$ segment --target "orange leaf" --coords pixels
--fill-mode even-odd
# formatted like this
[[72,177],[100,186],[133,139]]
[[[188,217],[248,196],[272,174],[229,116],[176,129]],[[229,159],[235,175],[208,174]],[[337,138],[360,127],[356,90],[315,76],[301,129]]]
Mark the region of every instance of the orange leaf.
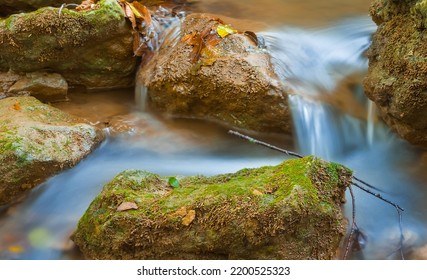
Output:
[[143,19],[145,22],[147,27],[148,26],[151,24],[151,15],[149,11],[146,6],[143,5],[136,1],[135,1],[131,3],[132,4],[127,3],[128,5],[132,10],[135,15],[136,18]]
[[13,109],[19,111],[22,109],[20,105],[20,102],[18,101],[13,105]]
[[195,218],[196,217],[196,213],[195,210],[189,210],[186,215],[182,220],[182,224],[186,226],[190,225]]
[[131,22],[133,30],[134,28],[135,30],[137,26],[136,19],[134,13],[133,13],[131,8],[127,5],[126,4],[124,9],[125,11],[125,15]]
[[182,38],[182,42],[186,42],[187,44],[192,45],[192,43],[191,43],[197,33],[196,31],[195,31],[191,33],[186,35]]
[[18,245],[12,245],[14,246],[9,246],[8,249],[9,252],[16,254],[23,253],[25,251],[23,247]]
[[217,34],[213,33],[206,36],[205,44],[208,46],[212,46],[213,47],[217,45],[221,40],[221,39]]

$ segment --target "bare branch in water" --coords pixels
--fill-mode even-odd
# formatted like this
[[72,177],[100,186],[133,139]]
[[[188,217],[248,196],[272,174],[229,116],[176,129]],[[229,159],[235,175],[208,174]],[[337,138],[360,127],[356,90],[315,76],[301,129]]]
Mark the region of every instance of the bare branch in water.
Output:
[[[403,243],[404,239],[402,223],[402,212],[405,210],[397,204],[385,198],[378,193],[376,193],[366,188],[367,187],[381,192],[381,190],[362,180],[354,176],[351,178],[354,179],[351,183],[352,185],[381,200],[393,206],[397,210],[399,217],[400,241],[400,251],[401,259],[404,260],[403,249]],[[277,151],[287,154],[287,155],[292,156],[299,158],[303,158],[303,156],[297,153],[283,149],[267,143],[255,139],[251,137],[229,129],[228,133],[249,141],[249,142],[261,145],[271,149]],[[358,229],[355,219],[355,200],[354,196],[353,191],[350,184],[349,188],[352,199],[352,224],[348,241],[346,246],[346,250],[344,255],[344,259],[346,259],[350,250],[351,245],[353,236]],[[354,181],[361,183],[366,186],[365,188]]]
[[265,142],[260,141],[248,136],[242,134],[236,131],[230,130],[229,129],[228,133],[239,137],[243,139],[247,140],[252,143],[258,144],[264,146],[273,150],[281,152],[286,154],[292,156],[299,158],[303,158],[303,156],[297,153],[280,148],[272,145]]
[[344,260],[347,259],[351,246],[353,242],[353,236],[355,231],[357,227],[356,223],[356,219],[355,214],[356,216],[355,199],[354,194],[351,186],[349,186],[350,196],[351,194],[352,208],[352,223],[349,236],[348,239],[345,252],[343,258]]

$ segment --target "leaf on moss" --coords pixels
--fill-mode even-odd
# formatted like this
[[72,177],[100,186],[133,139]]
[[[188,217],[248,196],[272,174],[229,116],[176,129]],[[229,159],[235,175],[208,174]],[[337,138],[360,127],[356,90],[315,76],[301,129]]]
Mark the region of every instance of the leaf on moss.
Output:
[[252,194],[257,196],[261,196],[264,194],[258,190],[254,189],[256,190],[253,190]]
[[83,2],[74,9],[77,11],[88,11],[94,9],[96,5],[97,0],[84,0],[85,1],[81,1]]
[[189,210],[185,217],[182,219],[182,223],[184,226],[188,226],[192,223],[196,216],[196,214],[195,210]]
[[22,108],[19,101],[15,102],[17,103],[13,103],[15,104],[12,106],[14,110],[19,111],[22,109]]
[[216,29],[217,34],[222,38],[224,38],[229,35],[232,34],[237,33],[238,31],[232,28],[228,25],[219,24]]
[[117,207],[116,211],[119,212],[121,212],[129,210],[134,210],[138,209],[138,205],[137,207],[136,203],[132,202],[123,202]]
[[174,188],[178,188],[180,185],[179,180],[175,177],[169,177],[168,182],[169,186],[173,187]]

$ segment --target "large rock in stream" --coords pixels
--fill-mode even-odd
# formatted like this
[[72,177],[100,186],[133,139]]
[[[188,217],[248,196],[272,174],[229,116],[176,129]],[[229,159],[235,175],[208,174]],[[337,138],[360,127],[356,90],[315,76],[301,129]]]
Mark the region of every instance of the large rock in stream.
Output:
[[376,0],[371,7],[371,14],[379,29],[374,34],[372,44],[368,52],[369,62],[369,72],[364,84],[367,96],[375,102],[383,119],[392,128],[402,137],[412,143],[427,148],[427,36],[427,0],[396,0],[392,1]]
[[0,71],[28,72],[45,71],[59,73],[71,84],[85,86],[89,88],[102,88],[125,87],[133,84],[136,58],[133,54],[133,37],[131,29],[125,18],[122,10],[116,0],[100,0],[92,10],[78,12],[73,10],[56,8],[46,7],[33,12],[16,14],[0,21]]
[[351,171],[340,165],[326,162],[314,157],[308,157],[301,159],[288,160],[276,166],[253,169],[244,169],[235,173],[206,177],[201,176],[177,178],[162,177],[145,171],[127,170],[117,175],[102,191],[91,204],[79,222],[78,227],[72,237],[86,258],[93,259],[331,259],[335,258],[340,242],[346,230],[346,223],[341,210],[345,190],[351,182]]
[[11,97],[0,100],[0,205],[8,204],[17,200],[31,189],[57,173],[76,164],[93,150],[103,139],[103,135],[100,130],[82,121],[48,105],[42,103],[33,97]]
[[[215,35],[205,38],[203,34],[214,34],[215,30],[220,23],[218,19],[206,14],[190,14],[181,24],[181,30],[178,38],[165,41],[160,50],[147,65],[142,68],[138,77],[138,83],[148,88],[149,106],[157,110],[174,116],[207,119],[224,122],[236,127],[258,131],[290,133],[291,129],[291,118],[285,89],[275,74],[268,53],[262,48],[258,47],[252,38],[253,34],[248,36],[238,33],[231,34],[221,39]],[[200,47],[201,59],[194,59],[194,51]],[[203,47],[200,40],[196,41],[199,35],[208,47]],[[194,45],[189,44],[193,37]],[[219,43],[211,43],[219,39]]]

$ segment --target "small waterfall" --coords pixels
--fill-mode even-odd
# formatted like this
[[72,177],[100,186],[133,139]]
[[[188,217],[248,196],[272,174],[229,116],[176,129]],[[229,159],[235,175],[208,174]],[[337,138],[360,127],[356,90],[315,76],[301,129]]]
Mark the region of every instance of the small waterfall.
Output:
[[[180,18],[186,14],[183,12],[179,13],[176,17],[172,17],[167,9],[160,7],[152,17],[152,25],[148,29],[148,36],[146,36],[150,39],[145,42],[151,54],[153,54],[158,51],[163,43],[166,43],[174,46],[178,41],[180,33]],[[135,100],[136,104],[141,111],[146,111],[147,107],[148,90],[145,86],[138,82],[137,78],[135,89]],[[149,60],[147,58],[146,64]]]
[[[332,159],[354,147],[366,144],[366,130],[364,121],[340,111],[322,101],[325,94],[331,96],[336,89],[338,84],[351,74],[365,72],[367,68],[367,60],[363,55],[370,43],[370,37],[376,27],[368,18],[360,18],[347,21],[330,28],[309,31],[293,28],[287,28],[283,30],[265,33],[268,48],[271,50],[272,61],[276,72],[286,86],[291,88],[295,95],[289,97],[289,102],[292,112],[297,143],[302,154],[313,154],[328,159]],[[355,99],[362,99],[363,104],[366,98],[355,92]],[[370,127],[372,135],[373,127]]]

